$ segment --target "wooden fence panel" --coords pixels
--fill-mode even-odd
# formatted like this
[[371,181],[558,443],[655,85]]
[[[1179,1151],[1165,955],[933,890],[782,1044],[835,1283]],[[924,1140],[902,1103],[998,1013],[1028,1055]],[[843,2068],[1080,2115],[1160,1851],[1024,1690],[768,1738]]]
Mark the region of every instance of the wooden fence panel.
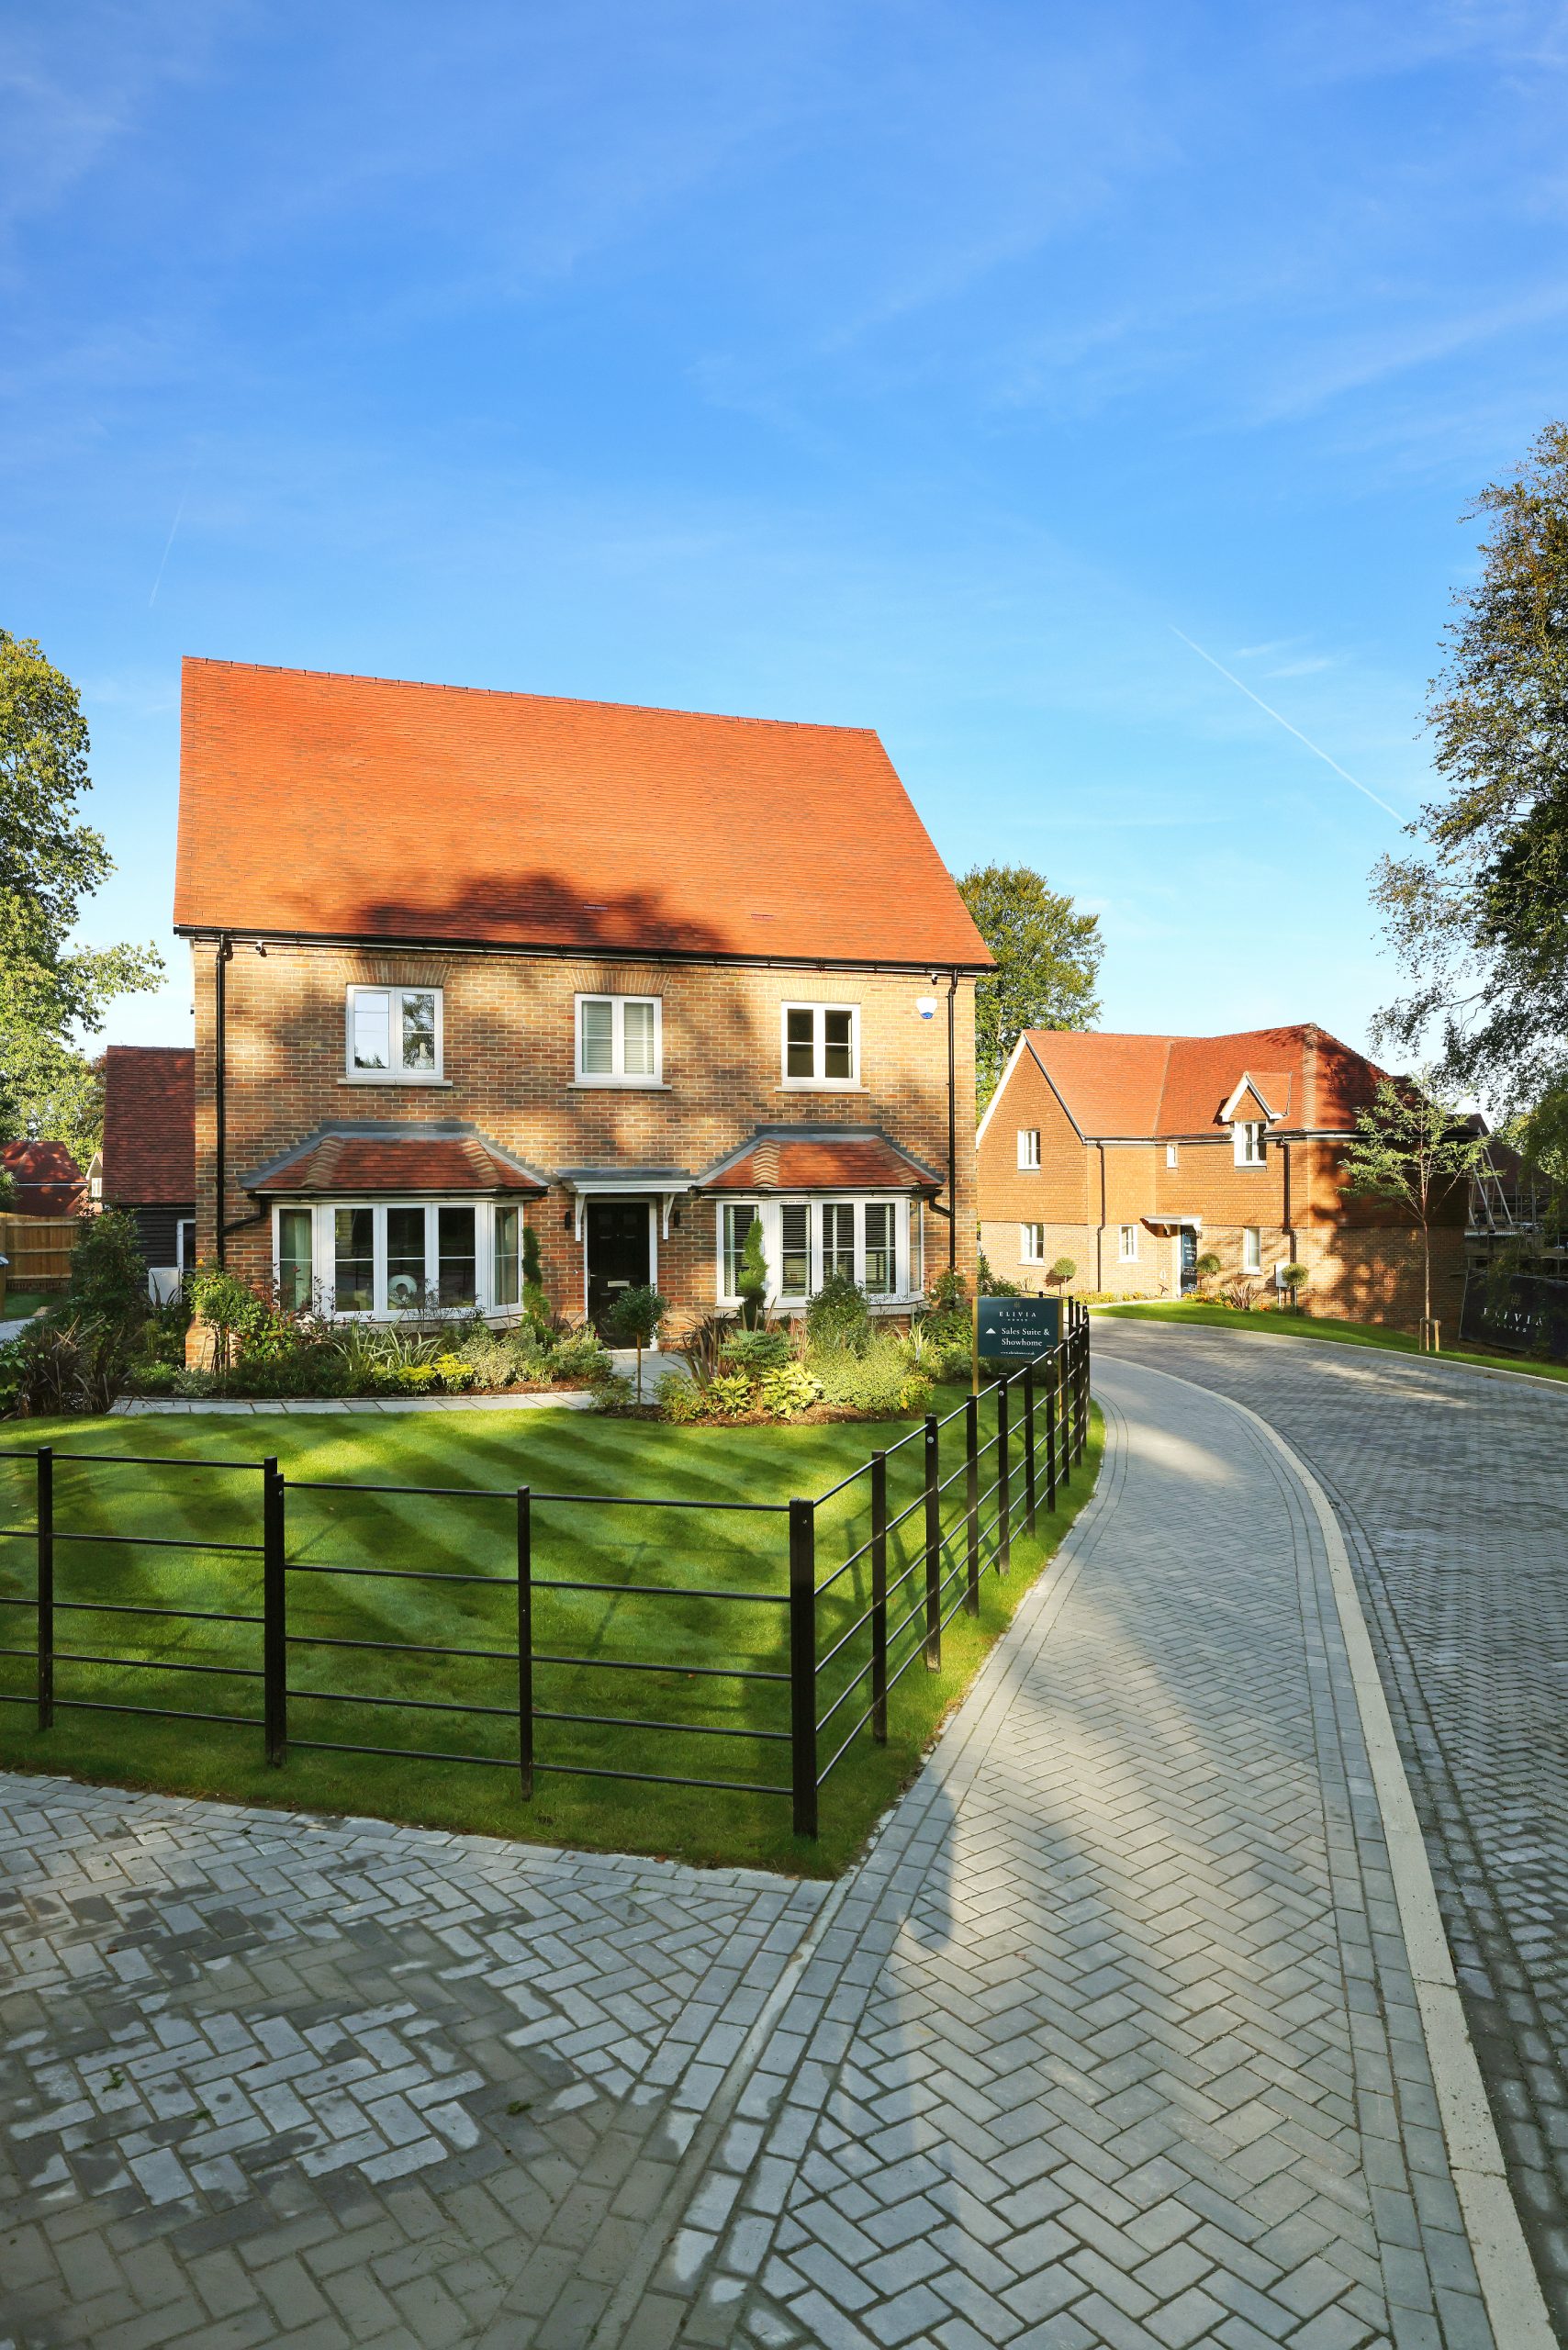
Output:
[[6,1282],[13,1292],[63,1290],[69,1282],[72,1251],[84,1227],[77,1216],[42,1217],[0,1214],[0,1255],[10,1259]]

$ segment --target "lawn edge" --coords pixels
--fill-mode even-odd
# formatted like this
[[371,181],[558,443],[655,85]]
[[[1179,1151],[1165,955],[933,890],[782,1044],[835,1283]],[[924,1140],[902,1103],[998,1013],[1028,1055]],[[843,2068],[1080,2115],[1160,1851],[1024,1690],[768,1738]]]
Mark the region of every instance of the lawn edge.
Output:
[[1350,1337],[1327,1328],[1321,1331],[1286,1330],[1267,1326],[1269,1317],[1263,1315],[1251,1324],[1187,1320],[1177,1313],[1149,1312],[1138,1304],[1089,1308],[1090,1315],[1110,1321],[1137,1320],[1171,1328],[1215,1332],[1273,1342],[1319,1343],[1394,1356],[1416,1369],[1439,1371],[1453,1369],[1488,1377],[1526,1379],[1548,1389],[1568,1389],[1568,1366],[1522,1366],[1467,1352],[1447,1351],[1432,1357],[1374,1337]]

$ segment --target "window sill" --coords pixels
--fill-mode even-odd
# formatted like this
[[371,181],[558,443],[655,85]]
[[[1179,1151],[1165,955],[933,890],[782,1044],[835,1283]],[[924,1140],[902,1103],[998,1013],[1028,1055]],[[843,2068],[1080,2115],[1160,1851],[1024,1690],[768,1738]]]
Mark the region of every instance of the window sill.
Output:
[[400,1086],[431,1090],[452,1090],[454,1081],[440,1077],[430,1077],[396,1073],[377,1074],[364,1072],[341,1077],[337,1081],[340,1085],[381,1087]]
[[865,1092],[869,1090],[860,1081],[844,1080],[790,1080],[786,1079],[774,1090],[780,1092],[815,1092],[842,1093]]
[[568,1090],[632,1091],[670,1091],[674,1088],[669,1082],[660,1080],[644,1078],[586,1077],[579,1076],[569,1081]]

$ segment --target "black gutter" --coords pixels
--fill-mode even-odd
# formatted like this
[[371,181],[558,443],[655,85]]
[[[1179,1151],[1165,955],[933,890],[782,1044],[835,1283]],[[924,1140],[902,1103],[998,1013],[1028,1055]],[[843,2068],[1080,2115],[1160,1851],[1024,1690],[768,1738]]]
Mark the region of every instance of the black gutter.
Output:
[[214,1083],[216,1186],[215,1237],[216,1260],[220,1267],[225,1261],[226,1158],[226,971],[232,954],[232,942],[226,932],[218,935],[215,977],[216,1068]]
[[949,1231],[948,1258],[950,1273],[956,1270],[957,1243],[956,1137],[957,1133],[955,1010],[958,968],[950,969],[947,1004],[948,1116],[947,1181],[949,1206]]
[[[283,931],[268,925],[236,924],[218,930],[207,924],[175,924],[175,934],[191,939],[252,937],[282,946],[462,954],[500,955],[567,960],[599,959],[638,964],[655,963],[711,965],[717,967],[907,973],[931,971],[931,959],[857,958],[826,955],[795,957],[696,947],[647,947],[581,942],[567,945],[375,933],[319,934]],[[958,964],[952,971],[981,974],[992,966]]]

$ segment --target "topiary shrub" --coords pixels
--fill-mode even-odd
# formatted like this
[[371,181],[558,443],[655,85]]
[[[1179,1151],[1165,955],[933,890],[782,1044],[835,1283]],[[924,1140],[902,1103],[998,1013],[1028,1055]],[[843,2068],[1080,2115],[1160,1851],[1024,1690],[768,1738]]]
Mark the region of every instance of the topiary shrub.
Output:
[[1077,1269],[1075,1261],[1063,1255],[1052,1263],[1047,1275],[1047,1280],[1061,1289],[1075,1277]]
[[767,1288],[767,1273],[760,1216],[754,1214],[745,1233],[736,1281],[736,1290],[742,1300],[742,1315],[747,1328],[755,1328],[762,1314]]

